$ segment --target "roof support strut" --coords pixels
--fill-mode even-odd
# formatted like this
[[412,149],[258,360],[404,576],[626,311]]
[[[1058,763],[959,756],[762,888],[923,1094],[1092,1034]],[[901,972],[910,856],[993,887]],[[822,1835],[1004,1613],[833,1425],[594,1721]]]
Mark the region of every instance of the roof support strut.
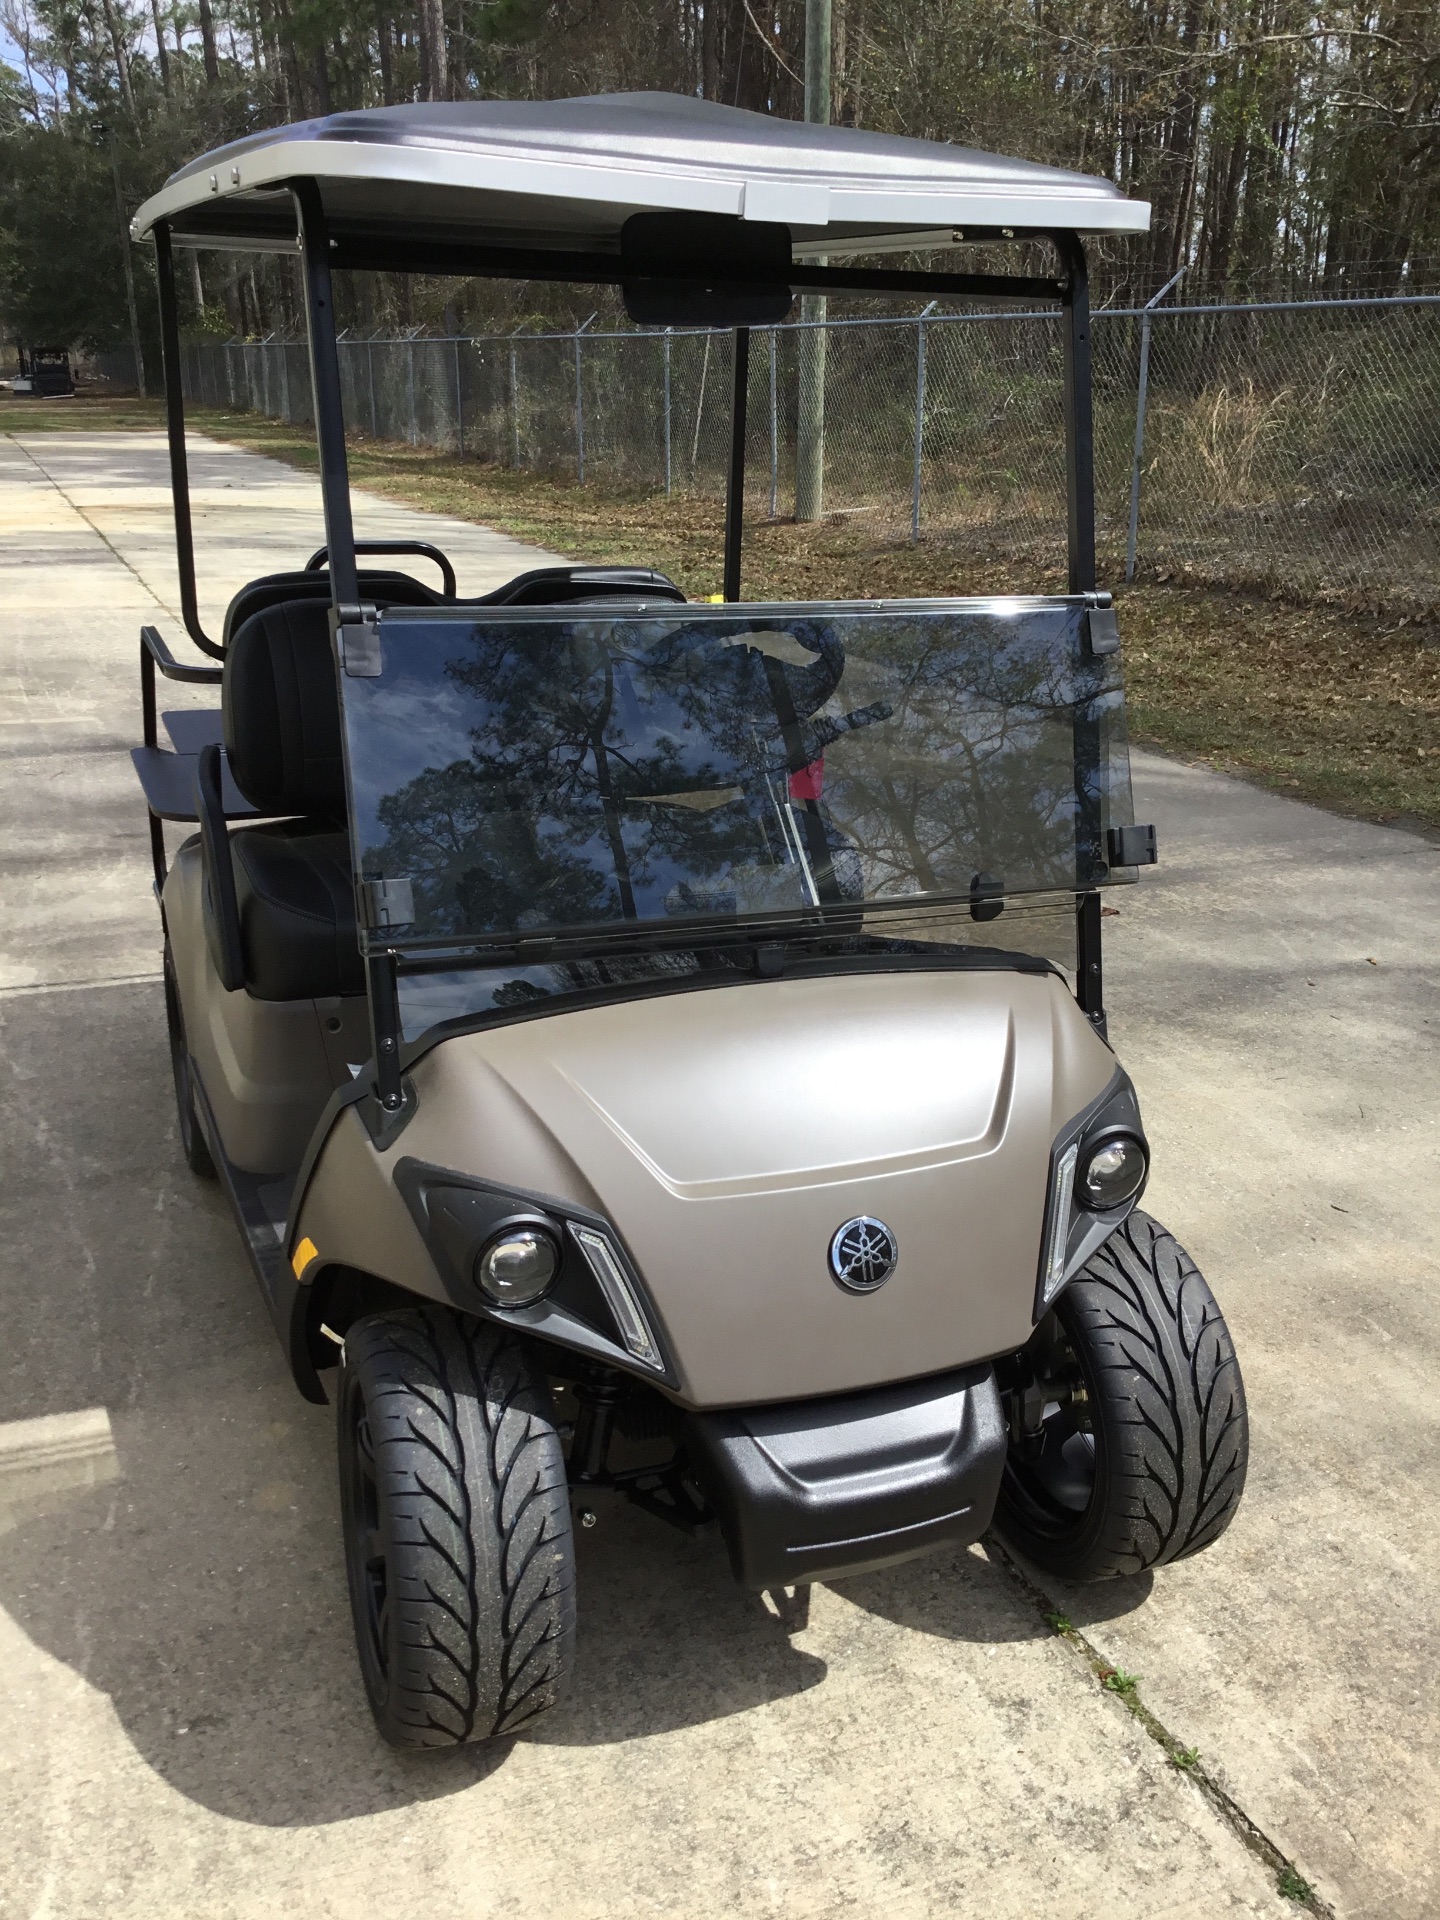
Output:
[[734,330],[732,398],[724,544],[723,597],[727,602],[740,600],[743,529],[750,330],[743,327]]
[[1064,299],[1064,403],[1066,450],[1068,559],[1068,592],[1092,592],[1096,585],[1096,561],[1091,339],[1087,265],[1083,242],[1074,234],[1058,233],[1052,238],[1067,271]]
[[201,651],[216,659],[224,659],[224,650],[206,635],[199,619],[195,574],[194,549],[185,436],[183,381],[171,239],[168,223],[158,222],[154,227],[167,429],[178,579],[183,622],[190,637]]
[[302,179],[291,183],[300,223],[307,331],[332,607],[337,610],[358,605],[359,593],[334,314],[329,232],[319,191],[314,180]]

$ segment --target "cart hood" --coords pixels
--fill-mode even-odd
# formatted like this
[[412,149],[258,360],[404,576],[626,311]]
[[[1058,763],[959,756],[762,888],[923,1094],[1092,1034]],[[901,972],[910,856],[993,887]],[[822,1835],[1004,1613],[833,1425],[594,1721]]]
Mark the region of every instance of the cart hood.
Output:
[[[418,1111],[403,1151],[483,1177],[568,1199],[606,1214],[630,1248],[691,1404],[713,1407],[828,1393],[925,1374],[1022,1345],[1030,1331],[1051,1144],[1059,1127],[1107,1086],[1116,1064],[1056,976],[1000,968],[781,980],[588,1009],[452,1039],[426,1059]],[[885,1222],[900,1252],[892,1276],[872,1293],[850,1293],[835,1280],[828,1256],[838,1229],[860,1215]]]

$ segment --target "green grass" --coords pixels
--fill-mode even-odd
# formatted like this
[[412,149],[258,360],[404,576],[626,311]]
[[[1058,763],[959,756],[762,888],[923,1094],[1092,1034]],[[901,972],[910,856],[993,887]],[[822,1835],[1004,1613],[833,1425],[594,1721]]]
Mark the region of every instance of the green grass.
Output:
[[18,398],[0,389],[0,432],[19,433],[81,431],[96,432],[149,429],[164,430],[164,408],[158,400],[145,400],[133,395],[83,392],[69,399],[40,399]]

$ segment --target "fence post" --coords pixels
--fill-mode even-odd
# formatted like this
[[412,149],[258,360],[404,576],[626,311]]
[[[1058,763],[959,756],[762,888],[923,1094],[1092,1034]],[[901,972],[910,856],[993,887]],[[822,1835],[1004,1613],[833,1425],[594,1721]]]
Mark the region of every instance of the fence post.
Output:
[[927,342],[926,319],[935,309],[938,302],[930,301],[917,320],[917,345],[911,519],[911,542],[918,541],[920,528],[922,472],[927,368]]
[[672,464],[672,330],[666,327],[663,338],[664,458],[664,483],[667,498],[671,496],[673,475]]
[[512,433],[512,467],[518,470],[521,460],[517,354],[514,335],[511,335],[509,350],[509,363]]
[[768,372],[769,386],[770,465],[770,501],[769,514],[772,521],[778,518],[778,488],[779,470],[778,447],[778,393],[777,384],[778,328],[770,328]]
[[374,342],[373,337],[367,344],[369,405],[372,439],[378,439],[378,419],[376,395],[374,359]]
[[1127,583],[1133,581],[1137,557],[1139,512],[1148,386],[1148,374],[1153,311],[1189,268],[1187,263],[1146,303],[1142,313],[1140,352],[1137,388],[1135,435],[1132,462],[1125,570],[1124,577]]
[[578,483],[583,486],[585,479],[585,447],[581,347],[581,336],[598,316],[593,312],[575,331],[573,343],[574,347],[577,473]]
[[281,342],[278,347],[281,375],[281,417],[287,424],[291,424],[291,406],[288,362],[289,350],[289,342]]
[[414,340],[412,336],[407,343],[407,363],[408,399],[410,423],[409,434],[409,443],[413,446],[418,443],[418,425],[416,408]]
[[456,402],[457,454],[463,458],[464,452],[463,407],[463,399],[461,369],[460,342],[457,336],[453,344]]
[[825,398],[828,337],[826,297],[806,295],[801,300],[802,322],[797,338],[797,432],[795,488],[795,516],[798,521],[817,521],[823,517],[825,445]]

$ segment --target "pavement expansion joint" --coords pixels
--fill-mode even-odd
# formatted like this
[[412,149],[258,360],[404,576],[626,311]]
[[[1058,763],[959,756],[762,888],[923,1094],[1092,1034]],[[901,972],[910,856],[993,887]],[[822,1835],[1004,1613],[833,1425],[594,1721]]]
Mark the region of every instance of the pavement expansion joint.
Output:
[[14,434],[7,432],[5,436],[25,458],[29,460],[65,503],[98,538],[119,564],[126,568],[149,598],[173,619],[180,620],[180,614],[158,596],[152,586],[118,548],[102,529],[71,496],[65,488]]
[[20,997],[72,992],[93,991],[136,985],[151,985],[163,980],[163,972],[157,968],[152,971],[99,977],[70,981],[26,982],[0,986],[0,1000]]
[[1056,1636],[1081,1657],[1103,1690],[1119,1700],[1152,1740],[1164,1750],[1173,1768],[1193,1783],[1212,1809],[1248,1850],[1270,1870],[1277,1890],[1300,1910],[1316,1915],[1318,1920],[1338,1920],[1334,1908],[1318,1894],[1293,1861],[1207,1771],[1194,1748],[1183,1744],[1140,1698],[1135,1678],[1114,1665],[1066,1616],[1056,1611],[1049,1597],[1022,1565],[992,1533],[984,1541],[985,1554],[1006,1572]]

